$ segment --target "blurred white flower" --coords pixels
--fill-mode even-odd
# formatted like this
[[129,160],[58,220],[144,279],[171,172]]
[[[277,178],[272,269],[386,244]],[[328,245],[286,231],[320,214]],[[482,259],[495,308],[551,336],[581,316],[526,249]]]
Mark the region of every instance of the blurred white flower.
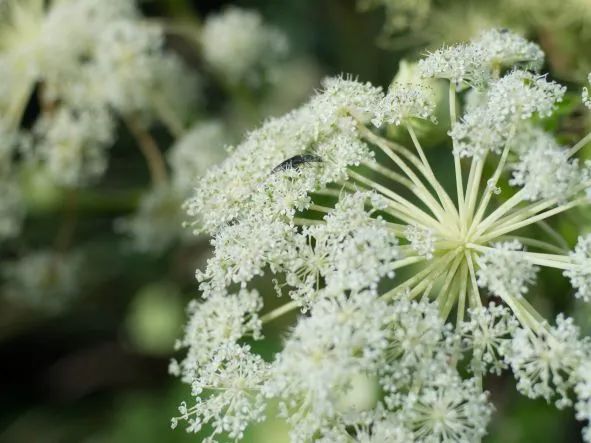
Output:
[[233,7],[229,7],[221,13],[208,16],[204,24],[201,36],[201,43],[204,57],[211,67],[225,77],[229,82],[234,83],[260,84],[271,74],[275,64],[286,55],[288,49],[287,38],[278,30],[265,24],[262,18],[257,12]]
[[228,141],[226,130],[221,122],[212,120],[198,123],[177,141],[171,148],[168,154],[168,159],[172,172],[172,178],[175,187],[184,192],[190,192],[200,178],[213,166],[221,162],[226,156],[225,147]]
[[40,250],[25,255],[16,260],[5,263],[2,272],[4,283],[3,290],[4,294],[16,303],[36,308],[54,311],[62,309],[74,299],[80,292],[82,261],[81,255],[75,252],[61,253],[48,250]]

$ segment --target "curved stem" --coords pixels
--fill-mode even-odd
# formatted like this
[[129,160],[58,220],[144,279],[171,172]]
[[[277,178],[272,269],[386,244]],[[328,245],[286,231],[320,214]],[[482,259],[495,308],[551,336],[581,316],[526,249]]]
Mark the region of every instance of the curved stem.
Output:
[[168,179],[168,175],[165,162],[160,150],[156,142],[149,132],[143,127],[136,117],[132,116],[128,116],[124,120],[131,133],[137,141],[137,145],[146,160],[152,181],[155,184],[164,184]]

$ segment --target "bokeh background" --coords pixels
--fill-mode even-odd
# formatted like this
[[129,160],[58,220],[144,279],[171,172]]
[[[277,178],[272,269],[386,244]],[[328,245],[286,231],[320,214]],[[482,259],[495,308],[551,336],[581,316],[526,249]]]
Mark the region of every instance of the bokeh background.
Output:
[[[169,422],[181,400],[189,398],[189,389],[167,373],[168,361],[175,355],[174,340],[181,335],[187,302],[199,296],[193,272],[207,259],[208,241],[203,237],[188,243],[172,243],[156,253],[145,253],[130,246],[129,239],[116,228],[118,221],[134,213],[150,178],[129,132],[122,126],[118,131],[106,174],[97,185],[79,190],[74,197],[66,190],[49,184],[33,172],[23,179],[28,211],[21,237],[0,248],[0,265],[23,252],[50,244],[63,236],[83,254],[83,265],[76,270],[78,284],[67,305],[47,310],[4,295],[0,300],[0,443],[200,442],[200,435],[186,434],[181,428],[171,431]],[[147,0],[139,4],[147,19],[197,28],[207,16],[231,5],[257,10],[267,22],[284,31],[290,43],[289,57],[272,90],[264,99],[247,97],[240,91],[227,91],[205,75],[202,81],[203,99],[197,119],[220,118],[226,121],[234,140],[268,116],[283,113],[301,102],[319,86],[322,76],[346,73],[386,87],[398,71],[401,60],[412,60],[444,42],[460,41],[492,26],[511,27],[538,42],[548,54],[547,67],[553,78],[578,90],[584,83],[591,66],[591,0],[506,1],[350,0],[255,0],[247,1]],[[497,409],[487,442],[579,442],[580,428],[571,411],[558,411],[544,402],[525,399],[516,393],[508,376],[487,379]],[[588,334],[591,325],[589,308],[567,305],[568,290],[559,273],[544,274],[537,292],[544,295],[548,317],[562,309],[576,315]],[[567,99],[558,115],[571,113],[575,116],[546,123],[559,126],[566,143],[589,126],[588,118]],[[286,441],[286,430],[281,422],[272,420],[249,429],[246,442],[279,443]],[[172,33],[167,36],[167,48],[180,54],[195,72],[205,70],[191,39]],[[280,345],[282,333],[289,324],[288,316],[283,323],[269,325],[268,335],[274,338],[256,346],[268,357]],[[165,151],[173,141],[166,128],[155,126],[151,133]],[[29,103],[24,119],[34,119],[38,109]],[[431,142],[434,159],[447,154]],[[577,235],[565,227],[563,233],[572,243]],[[261,281],[261,286],[273,296],[270,282]],[[591,226],[589,214],[576,214]]]

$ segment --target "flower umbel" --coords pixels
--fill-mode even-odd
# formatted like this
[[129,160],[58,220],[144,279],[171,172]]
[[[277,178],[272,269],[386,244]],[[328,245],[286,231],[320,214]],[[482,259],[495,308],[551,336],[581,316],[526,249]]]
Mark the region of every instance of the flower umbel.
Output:
[[[305,105],[282,117],[270,120],[235,147],[225,161],[207,172],[186,206],[198,229],[212,235],[213,256],[197,274],[205,299],[202,309],[207,313],[212,300],[241,299],[256,278],[272,273],[278,293],[287,301],[259,317],[263,324],[299,307],[310,313],[300,318],[286,338],[285,346],[260,373],[248,376],[248,389],[254,392],[237,427],[215,426],[214,436],[223,432],[238,440],[246,424],[241,419],[260,420],[260,394],[267,399],[279,399],[281,413],[292,426],[291,441],[371,441],[372,433],[406,437],[418,442],[477,441],[485,434],[491,410],[481,376],[511,367],[523,394],[557,400],[559,406],[567,405],[573,388],[584,391],[578,367],[588,359],[589,349],[570,319],[560,316],[553,328],[529,302],[528,286],[535,282],[538,269],[545,267],[562,270],[583,299],[589,298],[589,239],[583,236],[570,256],[561,238],[545,220],[590,202],[586,192],[591,186],[590,168],[574,158],[587,139],[570,148],[562,148],[533,122],[551,115],[566,89],[531,70],[540,66],[543,56],[539,47],[510,32],[492,30],[471,42],[434,52],[420,64],[423,75],[449,80],[449,163],[445,171],[434,171],[412,124],[417,119],[431,121],[436,108],[421,83],[393,84],[388,91],[347,78],[328,79],[322,90]],[[353,380],[362,373],[385,393],[375,405],[358,412],[340,410],[338,397],[350,391]],[[174,368],[187,379],[208,371],[209,363],[195,360],[205,336],[198,335],[183,344],[190,349],[186,360]],[[385,122],[407,130],[409,144],[391,141],[380,129]],[[207,420],[223,424],[227,408],[208,409]],[[471,378],[462,377],[456,365],[466,355],[470,355]],[[447,189],[437,176],[453,170],[454,192]],[[235,344],[236,319],[226,325],[219,321],[217,337],[227,325]],[[485,303],[487,296],[499,296],[503,305]],[[199,407],[211,401],[194,391]],[[502,187],[505,178],[520,189]],[[383,427],[383,420],[391,420],[392,427]],[[583,411],[587,396],[579,402]]]

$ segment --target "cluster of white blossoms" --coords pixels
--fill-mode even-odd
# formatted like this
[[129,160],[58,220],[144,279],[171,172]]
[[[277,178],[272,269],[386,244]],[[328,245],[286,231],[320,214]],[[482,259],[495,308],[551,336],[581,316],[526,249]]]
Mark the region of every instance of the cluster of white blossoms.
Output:
[[164,36],[161,28],[142,21],[133,0],[70,0],[46,2],[39,0],[3,1],[0,17],[0,33],[3,37],[0,52],[0,65],[6,84],[0,95],[1,119],[16,130],[31,96],[37,95],[42,111],[32,130],[34,155],[56,183],[70,187],[83,185],[100,178],[107,165],[107,149],[114,141],[115,119],[142,119],[146,122],[158,119],[178,130],[178,121],[185,117],[171,115],[177,109],[186,109],[196,94],[195,76],[188,72],[180,58],[164,49]]
[[245,83],[255,85],[259,84],[270,72],[277,65],[277,61],[285,57],[288,49],[288,43],[284,33],[264,23],[258,12],[231,7],[220,13],[208,16],[203,26],[201,37],[201,44],[205,60],[213,70],[219,73],[230,83]]
[[[495,77],[495,72],[504,67],[520,65],[530,69],[540,68],[543,61],[544,55],[538,45],[506,30],[493,29],[483,33],[469,43],[446,47],[437,50],[419,62],[419,66],[425,77],[445,78],[459,86],[468,85],[479,86]],[[488,92],[497,96],[509,88],[514,80],[510,77],[500,79],[503,90],[496,91],[492,87]],[[518,97],[531,106],[536,105],[527,101],[527,96],[523,93]]]
[[[531,118],[549,116],[565,88],[526,70],[501,71],[519,62],[542,62],[539,48],[507,32],[489,31],[470,44],[446,49],[453,57],[435,53],[422,63],[423,74],[450,79],[451,148],[456,180],[455,202],[436,178],[410,122],[414,118],[431,119],[429,93],[420,85],[393,85],[386,95],[381,89],[346,78],[326,80],[324,90],[304,106],[251,132],[223,163],[207,172],[186,207],[199,229],[212,234],[213,256],[197,275],[206,302],[193,305],[183,344],[189,356],[172,370],[193,386],[195,406],[182,405],[181,416],[195,432],[206,423],[213,424],[212,442],[222,433],[238,441],[250,422],[264,420],[265,402],[279,399],[281,416],[292,426],[292,441],[367,441],[384,432],[401,441],[480,441],[492,410],[481,382],[483,374],[511,368],[524,395],[555,400],[559,407],[569,405],[574,392],[584,391],[584,371],[591,349],[570,320],[560,316],[552,328],[526,299],[539,267],[561,268],[577,290],[577,298],[589,298],[589,239],[582,236],[573,254],[564,253],[563,243],[553,244],[558,234],[543,220],[572,208],[590,203],[585,191],[591,187],[589,169],[572,158],[586,143],[585,138],[570,149],[561,149],[548,134],[533,128]],[[280,353],[266,363],[239,340],[246,336],[262,340],[261,325],[297,308],[308,311],[291,330]],[[339,407],[359,374],[369,378],[384,394],[370,409],[355,411]],[[256,277],[273,273],[277,292],[289,301],[264,315],[263,297],[247,289]],[[383,137],[370,127],[384,122],[407,127],[414,150]],[[478,104],[470,107],[458,121],[456,89],[483,87]],[[497,203],[500,177],[513,171],[512,185],[522,188]],[[484,289],[500,298],[505,306],[483,305]],[[484,41],[495,50],[475,61],[474,49]],[[471,379],[461,377],[458,364],[470,356]],[[579,393],[578,416],[584,420],[587,397]],[[484,177],[485,160],[496,160],[491,178]],[[539,225],[547,240],[527,236]],[[399,282],[395,270],[408,267],[407,278]],[[455,329],[445,322],[455,312]],[[560,151],[556,161],[547,151]],[[522,236],[510,235],[526,227]],[[485,119],[469,117],[477,112]]]
[[[541,267],[563,270],[582,300],[591,297],[589,237],[583,235],[570,255],[563,239],[545,220],[576,207],[589,205],[590,167],[573,159],[591,136],[568,148],[560,148],[549,134],[535,129],[534,122],[551,114],[564,93],[563,87],[526,69],[542,65],[541,49],[510,32],[492,30],[469,43],[434,52],[419,64],[423,75],[449,81],[450,163],[443,166],[455,176],[454,196],[439,181],[411,124],[415,119],[431,119],[436,107],[428,90],[419,83],[393,84],[389,91],[347,78],[331,78],[310,102],[280,118],[271,119],[232,149],[226,161],[208,170],[185,205],[197,231],[212,235],[213,255],[197,274],[204,301],[191,303],[190,319],[179,347],[187,349],[186,359],[171,364],[171,371],[192,387],[192,401],[182,404],[173,425],[185,419],[189,431],[205,431],[205,441],[240,440],[249,424],[266,419],[267,404],[279,404],[279,413],[291,427],[292,442],[480,442],[493,410],[483,383],[484,374],[512,369],[523,395],[555,401],[559,408],[576,403],[578,419],[589,420],[591,346],[570,319],[560,314],[552,327],[532,305],[528,288]],[[286,334],[283,349],[266,362],[246,343],[264,339],[263,326],[298,308],[303,314]],[[359,376],[380,393],[370,405],[343,407]],[[283,305],[266,310],[264,297],[254,289],[263,276],[271,276]],[[379,126],[386,122],[408,131],[410,146],[389,140]],[[521,189],[501,188],[499,182],[509,179]],[[501,299],[497,304],[484,302],[493,294]]]

